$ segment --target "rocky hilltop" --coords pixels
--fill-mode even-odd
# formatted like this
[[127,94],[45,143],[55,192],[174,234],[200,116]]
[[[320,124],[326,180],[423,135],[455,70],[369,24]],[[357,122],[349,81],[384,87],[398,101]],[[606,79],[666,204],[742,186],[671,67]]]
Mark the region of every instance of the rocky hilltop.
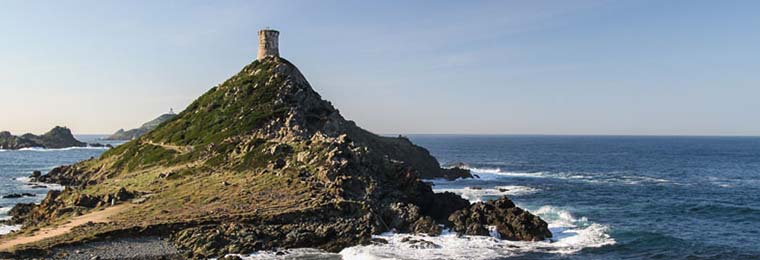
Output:
[[72,147],[83,147],[88,145],[75,139],[70,130],[65,127],[56,126],[48,132],[42,135],[36,135],[28,133],[21,136],[13,136],[10,132],[4,131],[0,132],[0,149],[13,150],[27,148],[47,148],[52,149]]
[[426,149],[413,144],[407,139],[378,136],[343,118],[330,102],[323,100],[294,65],[281,57],[266,57],[247,65],[236,75],[205,93],[174,118],[149,133],[106,152],[99,158],[55,169],[37,180],[57,182],[70,186],[62,192],[52,191],[40,205],[17,210],[12,220],[25,225],[22,231],[0,240],[0,247],[7,241],[32,234],[38,229],[52,226],[73,217],[109,212],[109,221],[79,226],[60,236],[15,246],[13,255],[42,254],[59,246],[115,237],[156,236],[165,237],[186,257],[201,258],[279,248],[313,247],[335,252],[352,245],[373,243],[371,235],[389,231],[439,235],[444,226],[462,234],[489,235],[488,228],[493,225],[503,239],[537,241],[552,237],[545,221],[519,208],[506,198],[494,202],[473,204],[452,193],[435,193],[421,178],[453,178],[471,176],[467,170],[442,168]]
[[110,136],[105,139],[107,140],[122,140],[126,141],[135,139],[147,133],[156,128],[161,124],[176,117],[176,114],[172,113],[166,113],[168,114],[163,114],[156,118],[143,124],[143,125],[138,128],[128,130],[120,129],[116,132]]

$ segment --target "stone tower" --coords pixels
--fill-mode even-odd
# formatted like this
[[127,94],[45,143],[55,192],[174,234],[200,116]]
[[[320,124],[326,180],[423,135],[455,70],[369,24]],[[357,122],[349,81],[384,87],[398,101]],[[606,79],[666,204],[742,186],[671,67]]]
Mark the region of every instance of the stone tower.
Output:
[[263,29],[258,32],[259,42],[257,60],[260,60],[266,57],[279,57],[278,40],[279,32],[275,30],[267,29]]

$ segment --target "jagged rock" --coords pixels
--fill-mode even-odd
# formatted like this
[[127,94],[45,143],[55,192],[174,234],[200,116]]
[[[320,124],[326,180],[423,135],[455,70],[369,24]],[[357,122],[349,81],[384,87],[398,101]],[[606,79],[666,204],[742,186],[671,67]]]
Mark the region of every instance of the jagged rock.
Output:
[[102,201],[98,198],[97,197],[85,194],[80,194],[76,199],[74,203],[75,206],[77,206],[89,208],[93,208],[99,205]]
[[6,224],[13,225],[22,224],[25,218],[31,214],[34,209],[36,205],[33,203],[18,203],[7,213],[11,218],[5,221]]
[[129,192],[123,187],[122,186],[114,195],[114,199],[115,199],[118,201],[126,201],[131,199],[135,197],[135,196],[133,193]]
[[420,249],[440,248],[440,245],[438,245],[432,242],[422,239],[415,239],[411,237],[404,237],[400,242],[409,244],[409,248]]
[[424,213],[434,219],[437,223],[449,226],[450,224],[448,219],[451,214],[458,210],[466,208],[470,206],[470,202],[456,194],[451,192],[445,192],[439,193],[432,194],[433,198],[425,200],[428,202],[422,205]]
[[79,178],[82,177],[79,170],[73,165],[64,165],[55,168],[46,174],[42,175],[37,175],[33,173],[30,177],[31,182],[53,183],[68,186],[81,185]]
[[385,225],[397,232],[434,235],[439,235],[442,230],[431,217],[423,215],[420,208],[416,205],[403,203],[394,203],[384,211],[382,218]]
[[486,226],[495,226],[498,233],[501,239],[512,240],[535,241],[540,241],[553,236],[548,228],[548,224],[536,216],[515,206],[514,203],[505,196],[497,200],[472,204],[469,208],[460,210],[453,213],[449,218],[453,226],[453,230],[461,234],[486,236],[490,234]]

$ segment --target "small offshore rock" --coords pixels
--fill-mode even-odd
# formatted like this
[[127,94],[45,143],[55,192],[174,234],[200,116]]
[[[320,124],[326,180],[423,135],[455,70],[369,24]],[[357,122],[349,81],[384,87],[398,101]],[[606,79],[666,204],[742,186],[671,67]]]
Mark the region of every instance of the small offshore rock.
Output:
[[532,214],[518,207],[508,198],[505,196],[497,200],[472,204],[469,208],[459,210],[450,215],[449,220],[452,224],[452,229],[459,234],[486,236],[490,235],[487,226],[495,226],[500,238],[506,240],[533,241],[539,241],[552,237],[548,224],[539,217]]
[[4,198],[13,198],[30,197],[34,197],[37,195],[30,193],[11,193],[13,194],[8,194],[1,197]]

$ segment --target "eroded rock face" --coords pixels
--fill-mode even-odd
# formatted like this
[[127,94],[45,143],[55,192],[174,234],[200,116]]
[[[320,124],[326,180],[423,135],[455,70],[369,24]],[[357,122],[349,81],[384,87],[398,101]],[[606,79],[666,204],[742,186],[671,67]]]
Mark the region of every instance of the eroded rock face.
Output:
[[501,239],[510,240],[535,241],[541,241],[552,236],[547,223],[536,216],[514,205],[514,203],[505,196],[497,200],[485,202],[480,202],[473,204],[468,208],[457,211],[449,217],[453,230],[461,234],[470,235],[489,236],[488,226],[494,226]]
[[360,205],[351,203],[339,203],[331,207],[326,207],[305,212],[295,212],[253,222],[228,222],[199,225],[184,229],[173,234],[170,238],[177,247],[188,252],[188,256],[205,258],[210,257],[220,257],[230,253],[253,252],[259,250],[267,250],[279,248],[302,248],[306,247],[317,248],[332,252],[337,252],[346,247],[358,244],[367,244],[371,242],[372,228],[372,221],[375,217]]

